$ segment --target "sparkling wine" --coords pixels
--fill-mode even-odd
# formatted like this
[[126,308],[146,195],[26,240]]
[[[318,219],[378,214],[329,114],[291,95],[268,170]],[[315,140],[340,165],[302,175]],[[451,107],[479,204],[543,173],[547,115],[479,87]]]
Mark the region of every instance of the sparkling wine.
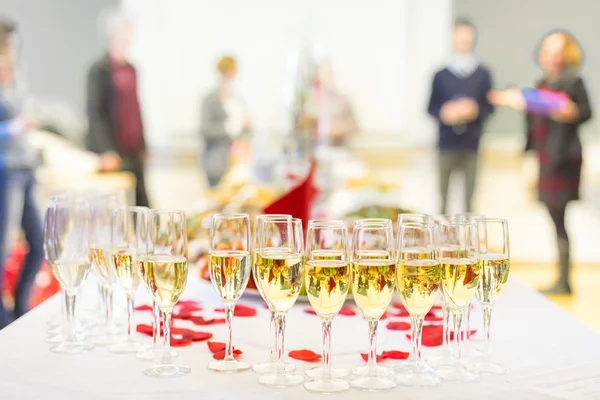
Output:
[[411,259],[403,260],[397,264],[396,277],[397,285],[405,306],[410,313],[416,315],[423,315],[427,314],[433,305],[438,295],[441,282],[441,267],[438,260],[424,259]]
[[175,305],[182,293],[187,283],[188,271],[187,261],[186,257],[181,256],[161,255],[148,256],[141,266],[143,272],[145,281],[154,299],[161,308],[170,308]]
[[389,252],[385,250],[360,250],[362,251],[357,251],[355,258],[356,259],[360,260],[375,259],[391,259],[390,252]]
[[251,270],[251,266],[250,253],[246,251],[236,251],[226,250],[224,251],[215,251],[209,255],[209,271],[211,280],[217,292],[225,302],[235,302],[244,291],[248,282]]
[[256,287],[264,301],[267,302],[259,281],[259,270],[262,263],[262,259],[260,255],[258,250],[254,250],[251,252],[252,268],[252,275],[255,282]]
[[445,297],[451,308],[462,308],[467,306],[471,301],[477,290],[481,269],[481,265],[477,259],[469,258],[463,258],[459,259],[453,258],[449,258],[440,260],[442,267],[442,281]]
[[290,251],[285,249],[263,249],[260,255],[260,261],[257,265],[257,285],[260,289],[264,299],[271,308],[277,311],[286,311],[290,309],[296,301],[302,287],[303,257],[301,253],[290,253]]
[[467,250],[458,246],[453,245],[444,246],[439,248],[437,252],[437,258],[440,259],[450,258],[454,259],[459,258],[467,258]]
[[107,259],[107,255],[102,247],[91,247],[89,250],[89,256],[90,262],[95,270],[103,281],[106,283],[114,283],[116,279],[111,270],[110,260]]
[[433,253],[430,248],[422,247],[411,247],[409,248],[404,248],[399,254],[399,259],[402,260],[425,259],[433,259]]
[[137,289],[140,280],[138,272],[138,265],[135,264],[134,259],[134,254],[120,251],[112,254],[112,263],[118,280],[126,291],[132,291]]
[[396,267],[394,263],[380,254],[380,258],[374,258],[358,259],[353,262],[351,271],[352,291],[355,302],[367,320],[377,320],[382,316],[392,299],[395,287]]
[[331,259],[307,260],[305,271],[305,282],[307,294],[310,302],[313,308],[318,315],[323,318],[333,318],[339,311],[343,305],[348,293],[350,282],[350,267],[347,261]]
[[477,297],[482,304],[486,304],[493,305],[507,282],[510,268],[510,262],[506,255],[498,254],[481,254],[480,258],[481,272],[477,292]]
[[69,260],[61,261],[59,258],[52,266],[52,272],[64,290],[69,290],[76,289],[86,280],[90,267],[89,260]]
[[315,250],[311,251],[311,259],[316,260],[343,260],[344,258],[344,252],[340,250]]

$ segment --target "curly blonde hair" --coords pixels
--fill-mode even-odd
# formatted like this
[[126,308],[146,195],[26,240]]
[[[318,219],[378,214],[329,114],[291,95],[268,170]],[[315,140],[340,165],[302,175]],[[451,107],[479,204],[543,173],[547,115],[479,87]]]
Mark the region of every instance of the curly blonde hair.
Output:
[[561,30],[557,30],[549,33],[544,36],[537,51],[538,63],[540,60],[541,56],[546,40],[553,35],[559,35],[564,39],[563,55],[564,65],[568,67],[578,68],[582,64],[583,58],[583,51],[580,45],[573,35],[566,31]]
[[217,70],[223,75],[225,75],[234,72],[237,68],[237,61],[231,56],[224,56],[218,61],[217,66]]

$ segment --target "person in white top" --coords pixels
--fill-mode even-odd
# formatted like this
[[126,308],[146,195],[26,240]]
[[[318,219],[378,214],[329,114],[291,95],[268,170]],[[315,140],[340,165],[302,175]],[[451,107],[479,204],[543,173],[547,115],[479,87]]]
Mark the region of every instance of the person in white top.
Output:
[[233,57],[225,56],[217,63],[217,69],[220,75],[220,81],[218,87],[205,96],[202,106],[201,134],[204,140],[204,150],[202,156],[202,164],[204,168],[211,188],[217,186],[229,167],[232,143],[250,131],[250,127],[246,109],[241,99],[235,92],[232,85],[237,73],[237,62]]

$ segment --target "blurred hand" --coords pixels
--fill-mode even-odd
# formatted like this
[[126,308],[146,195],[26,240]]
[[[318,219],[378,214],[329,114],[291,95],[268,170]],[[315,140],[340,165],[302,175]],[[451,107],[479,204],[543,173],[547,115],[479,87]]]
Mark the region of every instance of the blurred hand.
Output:
[[493,105],[512,108],[518,111],[522,111],[526,109],[526,103],[519,88],[511,88],[511,89],[501,90],[492,90],[488,92],[487,97],[488,101]]
[[474,99],[470,98],[461,98],[463,99],[457,100],[457,102],[459,109],[459,116],[463,122],[469,122],[474,120],[478,117],[479,113],[479,108],[478,104]]
[[32,118],[25,118],[26,129],[29,130],[37,130],[39,129],[39,125],[38,121]]
[[566,101],[562,103],[560,109],[550,112],[550,118],[555,121],[563,123],[571,123],[576,121],[578,116],[578,107],[574,102],[570,100],[566,100]]
[[460,105],[455,101],[448,101],[444,103],[440,111],[440,118],[443,123],[447,125],[454,125],[459,123],[460,117]]
[[121,164],[121,159],[116,153],[112,152],[108,152],[101,155],[100,159],[101,165],[101,171],[106,172],[115,172],[120,170]]

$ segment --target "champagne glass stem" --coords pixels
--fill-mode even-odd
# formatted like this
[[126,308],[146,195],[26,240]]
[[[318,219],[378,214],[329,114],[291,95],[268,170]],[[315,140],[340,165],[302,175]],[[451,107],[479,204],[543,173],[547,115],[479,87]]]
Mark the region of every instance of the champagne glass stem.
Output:
[[103,283],[101,282],[99,278],[98,277],[97,284],[98,295],[97,304],[97,310],[100,316],[101,319],[103,314],[104,316],[105,299],[105,295]]
[[491,327],[492,307],[489,305],[483,305],[484,323],[485,344],[483,356],[485,360],[489,360],[491,356],[491,349],[490,345],[491,341]]
[[127,308],[127,341],[131,342],[132,340],[133,323],[134,309],[134,293],[133,293],[129,291],[126,292]]
[[331,349],[331,319],[322,319],[323,346],[323,380],[327,381],[331,379],[331,361],[330,357]]
[[470,329],[471,331],[471,314],[472,308],[471,310],[471,305],[470,303],[467,307],[466,312],[466,332],[465,336],[467,340],[470,340],[471,338]]
[[450,340],[450,317],[451,315],[450,310],[446,303],[444,301],[443,306],[443,343],[446,350],[447,350],[447,346],[449,346]]
[[226,353],[224,359],[226,361],[235,361],[233,354],[232,337],[232,323],[235,305],[234,303],[229,303],[229,302],[225,304],[226,324],[227,322],[228,333],[226,347]]
[[286,313],[281,312],[279,313],[275,313],[276,327],[277,341],[276,339],[277,347],[277,375],[285,375],[285,366],[283,360],[285,348],[284,336],[285,332],[286,318]]
[[376,362],[377,352],[377,338],[378,320],[368,320],[369,334],[369,347],[368,366],[370,375],[376,376],[376,368],[377,360]]
[[105,316],[106,328],[107,336],[110,332],[112,320],[112,312],[113,310],[112,305],[113,295],[112,286],[107,284],[108,285],[104,285],[105,299]]
[[269,309],[270,315],[270,331],[271,335],[270,352],[270,361],[272,362],[277,360],[278,354],[277,355],[278,349],[278,344],[279,338],[277,328],[277,323],[276,314],[273,310]]
[[153,338],[154,348],[156,349],[160,348],[160,344],[159,342],[161,329],[160,328],[160,321],[161,313],[160,309],[155,301],[153,300],[152,304],[153,314]]
[[459,310],[454,312],[454,338],[456,345],[456,358],[459,363],[462,359],[462,330],[463,310]]
[[72,342],[76,341],[75,328],[74,323],[75,315],[74,317],[75,311],[75,293],[71,293],[70,291],[64,290],[65,295],[64,300],[65,298],[66,320],[66,338],[68,342]]
[[411,316],[411,324],[412,332],[411,336],[412,352],[414,356],[414,361],[418,369],[422,361],[421,352],[421,346],[422,332],[424,316],[418,315],[414,316]]
[[163,310],[163,320],[164,340],[164,344],[161,364],[168,364],[170,360],[170,356],[171,352],[170,347],[171,343],[170,342],[171,320],[172,313],[172,309],[170,310]]

